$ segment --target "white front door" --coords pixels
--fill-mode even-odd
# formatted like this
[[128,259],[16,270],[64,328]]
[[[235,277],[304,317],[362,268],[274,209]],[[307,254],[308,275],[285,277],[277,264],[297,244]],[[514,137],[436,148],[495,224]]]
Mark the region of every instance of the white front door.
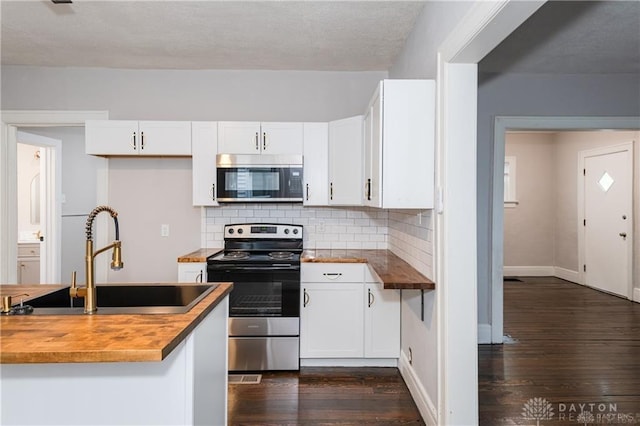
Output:
[[582,161],[584,214],[582,222],[584,250],[582,270],[583,282],[588,286],[631,299],[632,237],[633,233],[632,188],[633,147],[631,143],[581,152],[580,156]]

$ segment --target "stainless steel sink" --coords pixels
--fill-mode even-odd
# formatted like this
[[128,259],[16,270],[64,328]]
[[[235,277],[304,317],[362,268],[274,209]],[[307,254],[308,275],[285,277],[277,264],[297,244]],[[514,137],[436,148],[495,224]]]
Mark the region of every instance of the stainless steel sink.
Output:
[[[214,289],[218,284],[186,285],[164,285],[160,284],[148,285],[97,285],[97,301],[98,309],[97,314],[174,314],[187,312]],[[34,315],[63,315],[84,314],[83,298],[70,298],[69,293],[69,286],[24,302],[32,307]]]

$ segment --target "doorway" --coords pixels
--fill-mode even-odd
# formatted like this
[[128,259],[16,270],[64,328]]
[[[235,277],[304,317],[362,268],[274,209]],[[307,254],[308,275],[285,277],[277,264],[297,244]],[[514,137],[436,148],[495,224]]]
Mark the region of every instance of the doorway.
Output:
[[[637,131],[637,117],[496,117],[495,124],[493,162],[493,187],[491,212],[491,251],[490,255],[491,277],[491,336],[478,337],[488,343],[503,343],[503,294],[504,260],[504,177],[505,137],[507,131],[529,130],[538,131],[542,130],[555,131],[582,131],[607,129]],[[634,215],[635,229],[638,233],[638,225],[639,197],[635,196],[634,205]],[[633,296],[634,300],[640,301],[640,291],[636,286]],[[634,276],[638,276],[638,265],[634,265]],[[635,183],[640,179],[637,170],[634,176]],[[639,251],[637,239],[633,250]],[[638,162],[638,153],[636,148],[635,158]]]
[[[2,111],[2,122],[1,126],[2,144],[0,144],[0,194],[1,198],[0,209],[0,235],[4,235],[0,242],[0,282],[11,284],[17,282],[17,248],[18,230],[16,202],[14,198],[17,190],[17,136],[18,128],[37,127],[84,127],[85,120],[108,120],[108,113],[104,111]],[[107,159],[98,158],[100,165],[96,173],[96,203],[104,203],[107,199]],[[107,265],[96,269],[96,277],[106,277],[107,271]],[[105,235],[97,234],[98,241],[107,241],[106,231]],[[56,279],[58,283],[63,282],[59,273]]]
[[17,282],[22,284],[59,283],[60,229],[60,211],[59,206],[61,158],[61,140],[21,131],[17,131],[17,188],[16,195],[17,201],[18,237]]

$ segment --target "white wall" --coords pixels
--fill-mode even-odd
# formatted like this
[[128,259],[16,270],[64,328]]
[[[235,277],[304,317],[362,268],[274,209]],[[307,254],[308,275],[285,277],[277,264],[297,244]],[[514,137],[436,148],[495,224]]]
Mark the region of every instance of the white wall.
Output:
[[516,196],[518,203],[515,207],[504,209],[504,266],[529,267],[554,266],[554,241],[556,205],[555,187],[556,171],[554,157],[555,146],[552,133],[508,133],[505,142],[505,155],[516,157]]
[[488,326],[491,322],[491,276],[490,272],[491,234],[491,219],[494,131],[495,116],[640,116],[640,79],[635,75],[624,74],[608,75],[589,74],[585,75],[538,75],[516,74],[479,74],[478,106],[477,172],[478,198],[477,210],[478,222],[478,324]]
[[[402,304],[401,341],[403,358],[408,359],[410,347],[413,355],[412,365],[406,365],[409,377],[405,377],[414,398],[425,420],[433,422],[437,421],[438,393],[437,371],[438,359],[436,309],[436,298],[438,285],[446,285],[446,283],[438,283],[435,291],[425,291],[424,296],[424,322],[422,318],[422,299],[420,291],[402,290]],[[437,50],[459,21],[469,10],[475,2],[427,2],[404,46],[403,50],[390,69],[388,78],[418,78],[435,79],[437,74]],[[422,217],[418,219],[417,212],[398,212],[390,213],[389,228],[389,249],[395,253],[429,277],[434,278],[433,263],[434,243],[433,239],[434,219],[431,211],[421,213]]]
[[18,241],[32,241],[36,240],[36,234],[40,228],[40,223],[32,223],[31,218],[32,205],[31,204],[31,188],[33,179],[40,173],[40,159],[35,155],[41,149],[36,146],[18,143],[17,148],[17,154],[18,170],[17,179],[17,197],[18,203],[17,207],[18,219]]

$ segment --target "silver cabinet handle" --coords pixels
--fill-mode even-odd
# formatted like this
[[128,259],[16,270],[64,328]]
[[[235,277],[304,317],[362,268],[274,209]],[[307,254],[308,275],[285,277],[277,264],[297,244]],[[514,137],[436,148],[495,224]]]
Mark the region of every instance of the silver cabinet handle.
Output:
[[373,293],[372,294],[371,289],[368,289],[368,307],[370,308],[373,304],[375,301],[375,297]]
[[323,273],[324,276],[329,279],[333,280],[337,279],[342,276],[342,273]]
[[256,132],[255,137],[255,149],[258,150],[259,150],[259,134],[260,133]]
[[309,185],[307,182],[306,187],[306,199],[308,202],[309,198]]
[[140,149],[143,150],[144,150],[144,132],[141,132],[141,138]]
[[330,186],[330,200],[333,200],[333,184],[331,181]]
[[267,146],[266,139],[266,132],[263,132],[263,151],[266,150],[266,144]]
[[216,200],[215,187],[215,183],[213,183],[210,192],[210,198],[214,201]]
[[199,274],[196,277],[195,283],[196,282],[202,283],[203,281],[203,271],[201,270]]
[[132,146],[135,151],[137,149],[136,144],[136,132],[133,132],[132,137]]
[[309,303],[310,300],[309,295],[306,290],[306,289],[303,290],[304,294],[303,303],[303,307],[306,307]]

